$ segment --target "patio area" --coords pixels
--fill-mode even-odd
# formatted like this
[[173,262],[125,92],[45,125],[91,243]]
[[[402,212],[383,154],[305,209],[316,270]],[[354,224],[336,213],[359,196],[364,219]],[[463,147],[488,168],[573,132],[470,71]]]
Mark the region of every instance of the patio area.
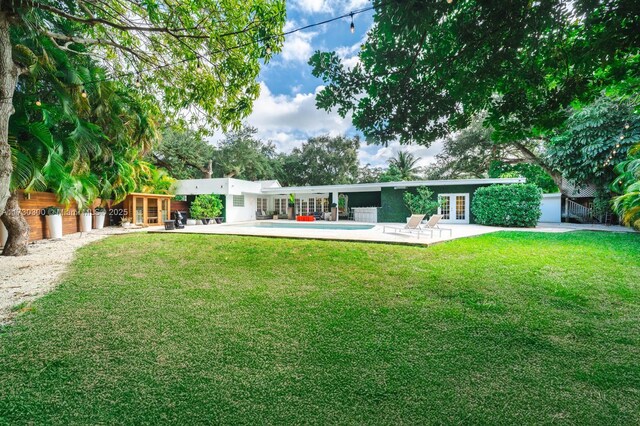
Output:
[[[512,228],[494,227],[470,224],[442,224],[441,229],[451,229],[451,233],[435,231],[432,238],[428,231],[424,233],[395,232],[389,228],[401,228],[406,224],[400,223],[378,223],[374,224],[350,221],[330,222],[299,222],[287,220],[275,221],[252,221],[232,224],[204,225],[187,226],[183,229],[167,231],[160,229],[149,230],[148,232],[254,236],[272,238],[291,238],[363,242],[426,246],[442,242],[501,231],[511,231],[557,233],[585,230],[615,232],[635,232],[629,228],[618,226],[613,226],[561,223],[550,223],[540,224],[535,228]],[[356,227],[367,227],[371,229],[350,229]],[[383,232],[384,226],[388,227],[387,232]],[[340,225],[345,228],[337,229]]]

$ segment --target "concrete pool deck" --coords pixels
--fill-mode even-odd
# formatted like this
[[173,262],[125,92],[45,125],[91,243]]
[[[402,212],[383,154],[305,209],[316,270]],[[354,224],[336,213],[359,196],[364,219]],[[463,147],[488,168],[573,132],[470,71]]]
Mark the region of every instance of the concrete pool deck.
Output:
[[[406,224],[385,223],[369,224],[350,221],[337,222],[339,224],[352,225],[374,225],[371,229],[354,230],[342,229],[319,229],[322,223],[329,226],[337,224],[334,222],[297,222],[285,220],[280,221],[255,221],[230,224],[191,225],[179,230],[166,231],[162,229],[149,230],[149,232],[184,234],[206,234],[252,236],[275,238],[289,238],[343,241],[399,244],[424,246],[452,240],[495,232],[508,231],[561,233],[582,230],[617,232],[635,232],[628,228],[620,226],[589,225],[562,223],[539,224],[536,228],[512,228],[494,227],[470,224],[443,224],[442,228],[452,229],[451,235],[446,231],[441,234],[436,230],[431,238],[428,232],[422,234],[418,237],[416,233],[383,231],[384,226],[402,227]],[[258,224],[274,222],[302,224],[300,228],[284,228],[262,227]],[[309,224],[309,228],[303,228],[304,224]]]

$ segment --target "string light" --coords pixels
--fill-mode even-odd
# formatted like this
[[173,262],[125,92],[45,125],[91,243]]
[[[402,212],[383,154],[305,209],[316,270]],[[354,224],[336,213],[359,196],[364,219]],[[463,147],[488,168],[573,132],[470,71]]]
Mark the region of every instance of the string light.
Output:
[[198,57],[197,59],[196,72],[200,73],[202,70],[201,64],[200,62],[200,58]]
[[[270,40],[276,40],[301,31],[320,26],[343,19],[346,17],[351,17],[352,21],[350,28],[351,32],[355,32],[355,25],[353,21],[354,15],[361,14],[376,9],[372,6],[352,11],[352,12],[317,22],[313,23],[274,35],[265,37],[254,41],[240,44],[216,51],[210,53],[213,54],[223,53],[245,47],[255,43],[267,42]],[[133,72],[124,72],[112,75],[113,76],[83,82],[83,85],[113,81],[126,77],[138,76],[137,81],[142,73],[140,70]],[[145,71],[154,71],[182,64],[192,61],[195,58],[189,58],[170,63],[163,64],[152,67]],[[265,50],[267,54],[272,54],[272,47],[267,43]],[[196,56],[198,63],[196,70],[201,70],[200,61],[200,56]],[[85,99],[88,95],[83,88],[81,95]],[[69,88],[82,86],[79,84],[70,84]],[[384,6],[384,2],[377,6]],[[138,80],[134,85],[138,86]]]
[[139,74],[136,79],[134,84],[135,84],[136,87],[140,87],[141,85],[141,79]]
[[630,125],[627,123],[626,122],[624,128],[627,129],[629,129]]
[[42,104],[43,103],[39,100],[38,99],[35,103],[36,106],[40,107]]
[[353,34],[355,32],[354,15],[353,11],[352,13],[351,11],[350,16],[351,17],[350,32]]

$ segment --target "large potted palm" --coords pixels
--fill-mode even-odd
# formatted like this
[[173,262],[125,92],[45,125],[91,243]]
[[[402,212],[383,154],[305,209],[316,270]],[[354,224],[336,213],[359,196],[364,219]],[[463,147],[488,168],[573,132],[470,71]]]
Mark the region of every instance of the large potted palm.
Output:
[[62,218],[61,209],[55,206],[50,206],[45,208],[45,214],[46,224],[50,239],[62,239]]

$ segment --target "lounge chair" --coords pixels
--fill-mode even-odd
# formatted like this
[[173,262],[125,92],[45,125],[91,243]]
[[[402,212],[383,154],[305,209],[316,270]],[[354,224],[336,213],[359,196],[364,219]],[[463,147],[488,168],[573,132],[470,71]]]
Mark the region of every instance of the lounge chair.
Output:
[[438,225],[439,221],[442,219],[443,215],[432,215],[426,224],[422,225],[422,229],[427,229],[432,231],[438,230],[439,232],[440,238],[442,235],[442,231],[448,231],[450,236],[452,236],[452,229],[448,228],[440,228]]
[[419,238],[421,233],[429,232],[432,238],[433,234],[433,229],[426,229],[419,226],[426,215],[422,214],[413,214],[409,219],[406,225],[403,227],[384,225],[383,228],[383,233],[386,233],[387,228],[396,232],[403,232],[416,233],[419,240]]

